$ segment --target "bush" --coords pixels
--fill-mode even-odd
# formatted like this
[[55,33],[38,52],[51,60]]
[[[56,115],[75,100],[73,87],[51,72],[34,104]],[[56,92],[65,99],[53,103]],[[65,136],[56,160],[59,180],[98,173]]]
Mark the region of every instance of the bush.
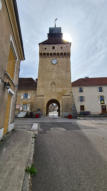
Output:
[[31,167],[28,166],[25,171],[31,175],[32,176],[37,174],[37,170],[32,163]]

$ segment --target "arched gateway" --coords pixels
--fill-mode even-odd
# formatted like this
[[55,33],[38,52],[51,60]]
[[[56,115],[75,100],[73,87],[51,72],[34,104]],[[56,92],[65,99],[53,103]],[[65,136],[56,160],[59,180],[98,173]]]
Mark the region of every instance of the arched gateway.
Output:
[[[40,109],[43,114],[44,115],[48,115],[49,111],[53,109],[53,108],[58,110],[58,115],[62,116],[66,116],[72,113],[72,95],[71,78],[70,59],[71,43],[63,40],[63,35],[61,31],[61,29],[62,28],[54,26],[56,27],[49,28],[49,30],[48,39],[45,41],[40,43],[39,46],[39,65],[38,76],[37,91],[35,105],[35,110]],[[57,98],[54,100],[49,98],[54,98],[52,97]],[[60,101],[60,105],[59,103],[58,101]]]
[[60,115],[60,104],[56,99],[52,99],[50,100],[49,100],[46,106],[46,115],[50,115],[48,114],[51,113],[54,115],[55,113],[57,116],[57,113],[59,117]]

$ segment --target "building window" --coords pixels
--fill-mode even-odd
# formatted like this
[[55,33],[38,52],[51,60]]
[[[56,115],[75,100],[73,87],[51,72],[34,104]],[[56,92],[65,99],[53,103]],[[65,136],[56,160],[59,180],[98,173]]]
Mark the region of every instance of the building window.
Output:
[[27,111],[27,104],[23,104],[23,110],[26,111]]
[[52,49],[55,49],[55,46],[53,46]]
[[79,89],[79,92],[83,92],[83,88],[81,86]]
[[79,98],[80,102],[83,102],[84,100],[84,96],[80,96]]
[[103,92],[103,88],[101,87],[98,88],[99,92]]
[[107,112],[106,109],[106,105],[101,105],[101,111],[102,113],[106,113]]
[[28,99],[28,93],[24,93],[23,97],[24,99]]
[[104,104],[105,103],[104,100],[104,96],[100,96],[100,104]]
[[84,105],[80,105],[80,111],[84,111],[85,110]]

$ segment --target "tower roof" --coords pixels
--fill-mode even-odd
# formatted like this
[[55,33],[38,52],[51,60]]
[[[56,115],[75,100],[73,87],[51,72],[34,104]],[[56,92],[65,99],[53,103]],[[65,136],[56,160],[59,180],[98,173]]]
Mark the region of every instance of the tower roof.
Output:
[[61,31],[61,27],[58,27],[54,26],[56,27],[51,27],[49,28],[48,39],[47,40],[40,43],[38,44],[70,44],[70,42],[63,40],[63,35]]

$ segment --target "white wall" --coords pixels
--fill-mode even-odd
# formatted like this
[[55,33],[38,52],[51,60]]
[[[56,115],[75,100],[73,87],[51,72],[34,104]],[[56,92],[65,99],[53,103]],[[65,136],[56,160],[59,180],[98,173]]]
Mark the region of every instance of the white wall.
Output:
[[[99,86],[92,86],[88,87],[90,86],[84,87],[86,86],[80,86],[83,88],[83,92],[79,92],[79,87],[72,87],[74,99],[76,108],[78,113],[80,112],[80,105],[84,105],[85,109],[85,111],[89,111],[93,114],[97,114],[101,113],[101,106],[99,97],[102,95],[104,96],[106,108],[107,108],[107,86],[100,86],[103,87],[103,92],[99,92],[98,89]],[[84,96],[85,98],[86,99],[82,102],[79,101],[79,96]]]

